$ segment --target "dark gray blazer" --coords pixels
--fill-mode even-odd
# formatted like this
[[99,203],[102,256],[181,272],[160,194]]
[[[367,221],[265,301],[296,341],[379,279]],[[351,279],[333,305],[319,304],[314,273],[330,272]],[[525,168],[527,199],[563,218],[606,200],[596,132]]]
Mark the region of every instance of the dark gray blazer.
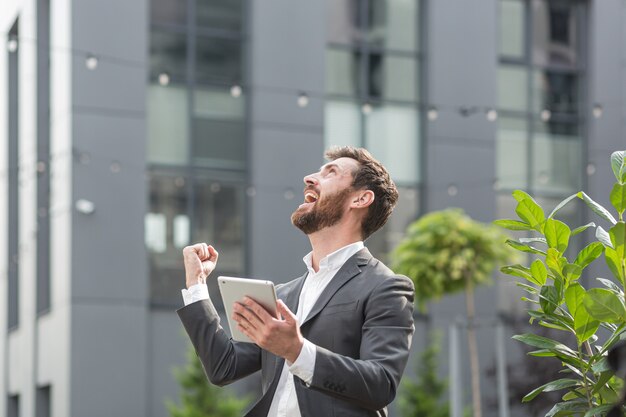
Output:
[[[302,335],[317,346],[315,366],[312,384],[308,386],[300,379],[294,376],[295,388],[302,417],[318,417],[387,416],[386,407],[394,398],[408,358],[414,328],[413,313],[414,286],[405,276],[396,275],[381,262],[373,257],[366,248],[349,258],[324,290],[301,326]],[[210,301],[206,300],[191,304],[177,311],[211,382],[217,385],[226,385],[261,369],[262,377],[262,396],[247,413],[245,417],[266,417],[276,390],[284,360],[252,344],[232,341],[219,324],[218,314]],[[277,294],[293,312],[297,311],[299,297],[306,275],[277,287]]]

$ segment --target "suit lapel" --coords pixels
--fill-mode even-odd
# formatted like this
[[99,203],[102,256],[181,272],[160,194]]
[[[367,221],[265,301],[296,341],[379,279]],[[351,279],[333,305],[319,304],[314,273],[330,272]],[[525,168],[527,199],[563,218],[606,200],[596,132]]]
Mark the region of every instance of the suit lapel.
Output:
[[[322,292],[304,321],[301,326],[319,314],[337,291],[353,278],[361,272],[360,266],[366,265],[372,257],[367,248],[364,248],[347,260],[331,280]],[[300,291],[298,291],[298,296],[299,298]]]

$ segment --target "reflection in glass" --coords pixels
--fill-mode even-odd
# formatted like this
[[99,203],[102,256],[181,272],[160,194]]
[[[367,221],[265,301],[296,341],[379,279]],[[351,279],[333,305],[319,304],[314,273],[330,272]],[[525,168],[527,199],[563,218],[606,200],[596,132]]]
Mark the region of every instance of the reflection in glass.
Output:
[[500,25],[500,54],[509,57],[522,59],[524,56],[524,3],[520,0],[503,0],[499,2],[500,12],[500,17],[499,21]]
[[527,189],[528,139],[527,122],[523,119],[518,119],[502,117],[499,120],[496,141],[496,177],[500,188],[505,189],[517,189],[515,188]]
[[327,19],[328,41],[332,43],[346,44],[350,44],[354,43],[360,39],[361,35],[359,27],[359,18],[364,2],[359,0],[333,0],[327,2],[327,10],[328,14]]
[[186,215],[176,215],[173,220],[173,243],[175,247],[181,249],[190,244],[189,235],[190,226],[189,217]]
[[361,113],[360,104],[353,102],[327,100],[325,106],[325,131],[324,135],[325,141],[325,148],[327,149],[333,146],[348,146],[361,147]]
[[533,63],[540,65],[556,65],[573,67],[577,65],[578,35],[579,27],[577,23],[577,5],[572,2],[565,2],[552,4],[545,1],[533,0],[532,6],[533,12]]
[[418,34],[418,13],[419,1],[415,0],[372,0],[370,3],[369,13],[370,11],[368,40],[373,46],[386,49],[413,51],[417,51],[419,43]]
[[384,55],[377,53],[369,54],[369,72],[368,95],[372,98],[381,98],[394,100],[413,101],[417,100],[418,93],[417,89],[418,69],[418,64],[415,58],[400,56],[388,55]]
[[498,107],[506,110],[527,111],[528,102],[527,83],[527,72],[525,67],[520,67],[504,65],[500,65],[498,69]]
[[236,40],[199,36],[197,39],[195,77],[196,81],[203,82],[218,82],[230,85],[236,83],[240,83],[242,78],[242,48],[241,41]]
[[572,73],[563,73],[547,70],[543,71],[534,71],[533,75],[534,87],[535,88],[533,108],[536,112],[546,109],[550,110],[552,114],[561,113],[573,114],[577,113],[578,101],[578,82],[577,75]]
[[186,35],[172,32],[164,32],[153,30],[151,34],[150,43],[150,76],[151,80],[156,80],[160,74],[167,73],[173,82],[184,80],[186,79],[186,65],[187,53],[186,49],[187,45],[186,39]]
[[211,119],[195,118],[193,121],[193,161],[195,165],[201,165],[214,168],[239,169],[245,169],[246,148],[245,143],[246,131],[244,122],[238,121]]
[[242,27],[242,21],[243,13],[242,0],[198,0],[196,4],[197,22],[198,28],[207,27],[215,29],[221,29],[233,31],[241,31]]
[[173,24],[186,25],[187,13],[187,0],[150,0],[149,5],[150,3],[151,18],[152,22]]
[[352,96],[356,96],[358,91],[358,85],[359,75],[358,71],[361,54],[357,51],[328,48],[326,56],[326,88],[328,93],[333,94]]
[[553,122],[543,123],[538,122],[535,127],[535,133],[533,138],[532,151],[533,165],[532,180],[533,190],[540,192],[566,194],[578,191],[581,187],[582,141],[576,124],[557,123]]
[[[173,177],[153,175],[150,182],[149,208],[145,220],[146,224],[145,235],[146,245],[148,250],[149,274],[151,278],[150,292],[152,301],[165,303],[170,302],[180,302],[181,274],[184,268],[180,249],[174,243],[174,221],[179,216],[185,216],[187,211],[187,195],[184,181],[178,181]],[[163,233],[165,238],[165,247],[163,247]]]
[[225,274],[239,276],[243,275],[244,269],[243,241],[244,197],[243,186],[217,182],[209,178],[196,180],[195,188],[194,224],[192,235],[192,241],[213,242],[219,252],[218,270],[215,275]]
[[373,154],[378,159],[388,168],[393,179],[400,184],[416,184],[420,181],[419,168],[420,163],[419,130],[419,121],[417,108],[407,106],[385,105],[380,107],[374,106],[372,112],[366,117],[366,136],[365,145]]
[[147,122],[148,132],[147,155],[149,163],[175,164],[180,165],[187,164],[189,147],[188,118],[189,112],[188,108],[187,89],[174,86],[163,87],[158,85],[149,85],[147,93]]

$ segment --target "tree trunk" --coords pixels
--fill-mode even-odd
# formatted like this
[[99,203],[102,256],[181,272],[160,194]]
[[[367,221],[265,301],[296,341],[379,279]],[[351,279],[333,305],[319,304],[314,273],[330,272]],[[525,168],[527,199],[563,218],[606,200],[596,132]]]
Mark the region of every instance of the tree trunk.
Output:
[[466,289],[465,293],[466,297],[466,309],[468,322],[467,331],[467,337],[470,361],[471,381],[473,412],[473,417],[482,417],[480,378],[480,372],[478,352],[474,319],[475,321],[474,288],[469,273],[466,277]]

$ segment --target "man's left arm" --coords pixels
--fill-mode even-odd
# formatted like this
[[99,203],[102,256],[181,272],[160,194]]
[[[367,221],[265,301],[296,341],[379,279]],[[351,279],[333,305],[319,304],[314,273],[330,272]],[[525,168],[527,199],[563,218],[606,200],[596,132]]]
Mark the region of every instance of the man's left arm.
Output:
[[318,390],[369,409],[378,410],[388,405],[395,397],[398,386],[407,362],[414,330],[413,313],[414,287],[412,281],[403,276],[394,276],[385,280],[374,290],[365,307],[365,318],[363,326],[359,360],[335,353],[327,349],[317,346],[313,378],[309,388]]

